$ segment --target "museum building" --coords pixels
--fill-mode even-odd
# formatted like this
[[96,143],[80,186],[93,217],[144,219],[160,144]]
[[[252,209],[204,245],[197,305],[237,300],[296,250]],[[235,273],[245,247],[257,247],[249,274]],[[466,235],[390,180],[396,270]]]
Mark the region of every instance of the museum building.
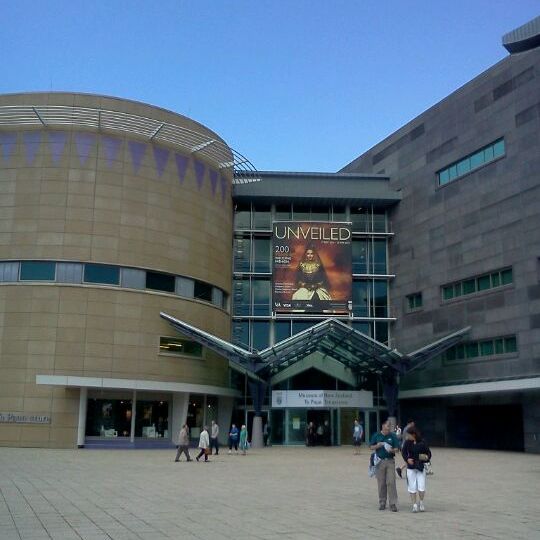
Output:
[[[350,444],[352,420],[360,418],[369,437],[387,417],[416,419],[433,444],[540,452],[540,40],[539,17],[503,37],[508,56],[335,173],[259,171],[209,129],[181,115],[129,100],[72,93],[41,93],[0,95],[0,445],[57,447],[92,446],[170,446],[181,423],[188,421],[194,440],[201,426],[215,419],[222,427],[222,443],[229,423],[247,424],[257,444],[264,425],[270,426],[272,444],[304,444],[309,422],[319,428],[319,444]],[[276,309],[275,224],[285,223],[318,225],[346,224],[350,231],[349,297],[346,310],[327,310],[319,300],[308,309]]]

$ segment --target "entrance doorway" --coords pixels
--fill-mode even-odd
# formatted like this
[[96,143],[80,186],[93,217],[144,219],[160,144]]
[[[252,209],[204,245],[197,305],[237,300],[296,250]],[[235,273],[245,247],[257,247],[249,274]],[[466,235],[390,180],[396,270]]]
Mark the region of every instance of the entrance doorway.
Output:
[[307,426],[311,422],[313,422],[315,433],[313,444],[320,446],[330,446],[332,430],[331,425],[330,410],[313,409],[311,410],[307,410]]

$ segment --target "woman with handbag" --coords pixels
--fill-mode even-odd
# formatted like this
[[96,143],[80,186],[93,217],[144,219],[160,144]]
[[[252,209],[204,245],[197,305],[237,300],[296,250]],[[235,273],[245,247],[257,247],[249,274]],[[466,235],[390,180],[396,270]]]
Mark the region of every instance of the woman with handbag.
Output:
[[[425,512],[424,502],[426,479],[425,463],[431,461],[431,452],[429,448],[422,438],[419,430],[415,427],[411,427],[407,433],[407,439],[402,448],[402,456],[407,466],[407,481],[408,489],[413,505],[412,512]],[[417,504],[417,493],[420,501]]]
[[240,448],[242,452],[242,455],[246,455],[247,450],[249,446],[248,439],[248,434],[247,429],[245,425],[241,425],[240,438]]

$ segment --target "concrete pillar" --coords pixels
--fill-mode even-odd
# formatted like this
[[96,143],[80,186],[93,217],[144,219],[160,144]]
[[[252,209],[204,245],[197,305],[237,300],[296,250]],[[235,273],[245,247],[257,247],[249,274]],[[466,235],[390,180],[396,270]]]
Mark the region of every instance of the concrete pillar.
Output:
[[132,400],[131,420],[130,433],[130,442],[134,444],[135,434],[136,411],[136,401],[137,397],[136,390],[133,391]]
[[189,393],[173,393],[172,414],[169,423],[169,429],[171,433],[171,440],[175,443],[182,425],[186,423],[189,403]]
[[233,403],[233,397],[224,397],[220,396],[218,402],[218,419],[219,430],[220,430],[218,439],[221,445],[225,445],[228,444],[228,435],[231,424],[232,417]]
[[262,417],[255,415],[253,419],[253,422],[251,438],[251,444],[253,448],[261,448],[264,446],[263,437],[263,432]]
[[88,391],[87,387],[81,387],[80,391],[79,412],[78,423],[77,444],[78,448],[83,448],[85,444],[86,418],[87,416],[87,406],[88,396],[87,398]]

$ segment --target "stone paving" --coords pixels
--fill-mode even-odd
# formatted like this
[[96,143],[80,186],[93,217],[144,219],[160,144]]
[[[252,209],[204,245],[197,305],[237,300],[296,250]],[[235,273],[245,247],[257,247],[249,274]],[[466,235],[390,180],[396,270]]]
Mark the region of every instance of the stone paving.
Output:
[[378,511],[376,481],[367,476],[368,451],[365,447],[361,456],[354,456],[350,447],[332,448],[273,448],[253,450],[245,457],[222,452],[208,463],[173,463],[174,452],[161,450],[55,450],[0,448],[0,540],[161,540],[170,539],[303,540],[314,539],[405,538],[440,539],[455,538],[540,539],[540,456],[513,453],[444,449],[433,449],[435,474],[428,478],[425,514],[411,514],[404,481],[398,481],[399,513]]

